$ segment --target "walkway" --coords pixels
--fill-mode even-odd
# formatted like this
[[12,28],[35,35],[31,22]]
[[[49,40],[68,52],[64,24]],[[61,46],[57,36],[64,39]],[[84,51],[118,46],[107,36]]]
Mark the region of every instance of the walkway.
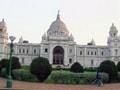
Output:
[[[50,84],[40,83],[36,83],[26,82],[13,80],[12,83],[13,81],[13,85],[12,89],[10,89],[11,90],[13,89],[14,90],[120,90],[120,83],[114,84],[106,84],[100,87],[98,87],[95,85],[69,85],[55,84]],[[4,87],[6,87],[6,79],[0,77],[0,90],[9,90]]]

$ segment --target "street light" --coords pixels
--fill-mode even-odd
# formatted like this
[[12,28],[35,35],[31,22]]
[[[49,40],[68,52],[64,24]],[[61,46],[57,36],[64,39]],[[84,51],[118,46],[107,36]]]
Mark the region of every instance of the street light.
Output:
[[8,73],[8,77],[6,85],[7,88],[11,88],[12,86],[12,81],[11,74],[12,64],[11,66],[12,62],[12,58],[13,48],[13,42],[16,38],[13,36],[11,36],[9,37],[11,41],[10,46],[10,53],[9,62],[8,66],[9,64]]

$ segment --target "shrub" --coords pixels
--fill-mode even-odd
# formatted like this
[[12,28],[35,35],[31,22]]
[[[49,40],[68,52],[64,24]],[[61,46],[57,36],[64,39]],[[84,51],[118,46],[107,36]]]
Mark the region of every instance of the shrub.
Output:
[[50,65],[48,60],[47,59],[42,57],[37,57],[39,58],[35,58],[32,62],[30,66],[30,72],[36,76],[40,82],[43,82],[46,78],[47,80],[47,76],[48,77],[52,70],[51,65]]
[[19,60],[19,58],[17,57],[12,57],[12,70],[15,69],[20,69],[21,67]]
[[71,66],[70,71],[72,72],[79,73],[84,71],[82,66],[77,62],[76,62]]
[[107,73],[102,73],[102,77],[103,83],[107,83],[109,79],[109,78]]
[[120,71],[120,62],[118,62],[117,66],[117,70]]
[[117,81],[120,82],[120,72],[118,72],[118,74]]
[[37,82],[38,81],[36,77],[32,74],[31,74],[29,70],[21,69],[16,69],[12,71],[13,77],[14,79],[24,81]]
[[0,75],[1,76],[7,78],[7,75],[6,68],[2,68]]
[[2,68],[6,68],[7,67],[8,59],[2,59],[0,62],[0,72]]
[[105,61],[104,61],[100,64],[99,69],[100,72],[103,72],[108,73],[109,77],[109,82],[110,82],[116,79],[117,77],[117,69],[113,61],[107,60]]

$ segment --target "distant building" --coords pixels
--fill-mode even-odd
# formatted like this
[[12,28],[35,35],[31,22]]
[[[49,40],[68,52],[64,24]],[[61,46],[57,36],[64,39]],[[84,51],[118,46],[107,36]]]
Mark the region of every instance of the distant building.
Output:
[[[120,60],[120,36],[118,36],[118,31],[114,25],[113,23],[111,27],[110,28],[109,35],[107,43],[107,46],[103,46],[97,45],[95,44],[94,40],[93,40],[86,45],[78,45],[74,40],[74,38],[71,33],[70,35],[68,30],[65,24],[61,21],[59,13],[58,14],[56,20],[53,22],[52,23],[46,33],[42,36],[42,40],[41,43],[30,43],[26,40],[23,40],[22,36],[17,43],[14,43],[14,45],[13,56],[14,56],[18,57],[21,64],[21,65],[25,66],[29,66],[34,58],[41,56],[42,57],[48,58],[50,65],[51,63],[53,67],[62,67],[67,68],[71,66],[74,62],[79,62],[82,66],[87,67],[98,67],[100,63],[106,60],[111,60],[115,62],[117,64]],[[0,59],[5,58],[9,58],[9,48],[8,37],[6,25],[4,18],[0,23]]]

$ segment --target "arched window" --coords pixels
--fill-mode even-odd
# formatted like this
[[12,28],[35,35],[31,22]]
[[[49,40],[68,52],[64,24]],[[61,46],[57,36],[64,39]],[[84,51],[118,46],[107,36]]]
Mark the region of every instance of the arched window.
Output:
[[64,64],[64,49],[60,46],[56,46],[53,50],[53,64]]
[[21,53],[21,49],[19,47],[19,53]]
[[80,55],[82,55],[82,51],[80,51]]
[[95,65],[94,64],[94,60],[91,60],[91,66]]
[[101,53],[102,57],[104,54],[103,50]]
[[25,49],[23,49],[23,53],[25,53]]
[[71,64],[72,63],[72,59],[69,59],[69,63]]
[[34,54],[36,54],[36,49],[34,49]]
[[29,53],[29,50],[27,49],[26,53]]
[[22,64],[24,64],[24,58],[22,58]]
[[118,53],[118,49],[115,49],[115,55],[119,54]]
[[48,51],[47,47],[46,49],[45,47],[45,53],[49,52]]
[[96,56],[96,52],[95,50],[95,54]]
[[91,55],[93,55],[93,51],[91,51]]
[[89,55],[89,50],[87,54]]

